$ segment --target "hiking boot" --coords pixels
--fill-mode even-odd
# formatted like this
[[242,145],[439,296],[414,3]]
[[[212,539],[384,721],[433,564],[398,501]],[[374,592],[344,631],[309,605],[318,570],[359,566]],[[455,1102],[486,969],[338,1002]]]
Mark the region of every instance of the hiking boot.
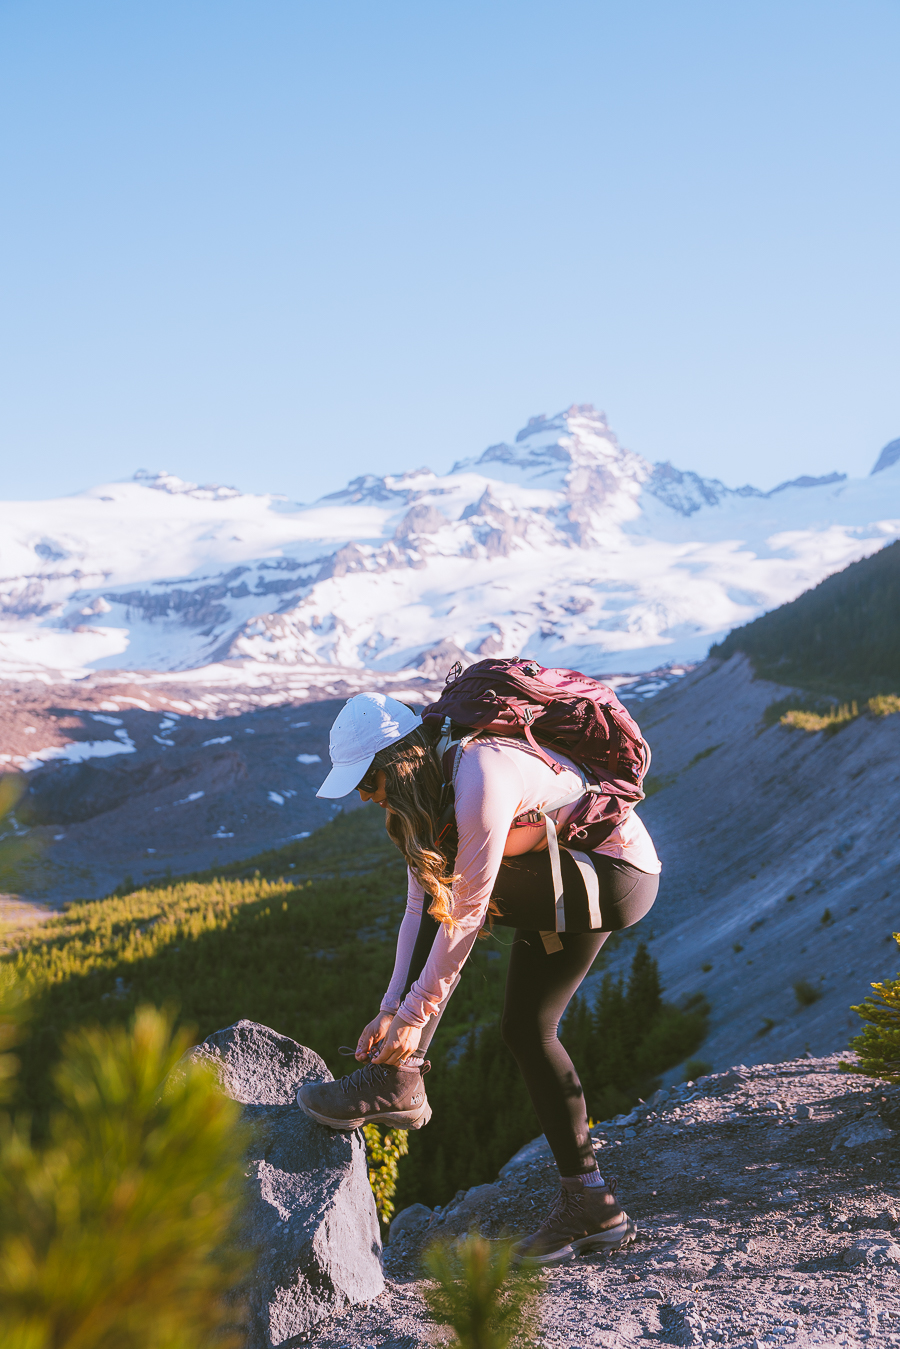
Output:
[[615,1200],[614,1188],[585,1187],[578,1177],[561,1179],[561,1191],[551,1212],[536,1232],[522,1240],[514,1249],[515,1258],[524,1265],[547,1265],[557,1263],[584,1251],[595,1249],[615,1250],[633,1240],[636,1232],[635,1224]]
[[424,1090],[423,1073],[431,1069],[427,1060],[419,1066],[367,1064],[337,1081],[305,1083],[297,1090],[297,1102],[307,1115],[319,1123],[337,1130],[351,1131],[369,1122],[416,1130],[427,1124],[433,1114]]

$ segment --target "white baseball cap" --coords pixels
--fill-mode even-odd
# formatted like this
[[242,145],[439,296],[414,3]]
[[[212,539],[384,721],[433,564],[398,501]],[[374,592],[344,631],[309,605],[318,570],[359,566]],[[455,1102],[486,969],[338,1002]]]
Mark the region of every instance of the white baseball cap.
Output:
[[380,693],[362,693],[351,698],[341,710],[331,728],[329,750],[333,768],[317,793],[317,797],[336,798],[346,795],[355,788],[378,752],[403,738],[422,724],[419,716],[399,701]]

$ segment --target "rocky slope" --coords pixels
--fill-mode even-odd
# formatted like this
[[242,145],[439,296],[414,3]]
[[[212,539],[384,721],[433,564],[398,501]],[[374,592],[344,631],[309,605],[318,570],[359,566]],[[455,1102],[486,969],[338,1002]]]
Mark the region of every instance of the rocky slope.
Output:
[[275,665],[285,674],[316,664],[393,672],[410,666],[428,675],[451,654],[519,654],[597,672],[645,670],[666,662],[702,659],[710,641],[900,535],[900,463],[883,454],[874,477],[849,481],[834,473],[795,479],[766,494],[750,486],[734,489],[665,463],[654,465],[620,446],[601,412],[577,405],[553,418],[534,417],[512,442],[495,445],[442,475],[425,468],[384,477],[364,476],[311,506],[187,483],[167,473],[144,473],[61,500],[0,504],[0,675],[21,680],[54,671],[75,678],[100,669],[184,671],[206,667],[206,683]]
[[[710,1035],[699,1053],[714,1067],[830,1052],[844,1041],[856,1018],[847,1009],[868,993],[870,981],[896,973],[897,949],[889,934],[900,929],[900,714],[879,719],[864,715],[832,737],[764,723],[766,709],[790,691],[754,677],[746,658],[736,657],[721,666],[709,661],[640,710],[640,720],[655,753],[651,771],[658,790],[639,807],[664,863],[657,905],[634,936],[648,936],[669,997],[703,990],[712,1005]],[[628,941],[615,951],[612,966],[631,957]]]
[[[736,1068],[659,1094],[628,1116],[594,1128],[599,1165],[607,1176],[616,1176],[621,1200],[638,1224],[638,1241],[619,1254],[584,1256],[548,1271],[541,1307],[542,1346],[621,1346],[652,1341],[672,1345],[796,1346],[900,1343],[900,1145],[900,1089],[838,1071],[835,1055]],[[435,1213],[410,1211],[397,1217],[385,1255],[388,1289],[376,1301],[293,1341],[333,1349],[408,1349],[440,1341],[444,1334],[431,1324],[423,1306],[419,1252],[428,1241],[479,1231],[489,1236],[530,1230],[545,1211],[556,1187],[555,1169],[542,1140],[536,1140],[506,1165],[495,1183],[459,1194]]]

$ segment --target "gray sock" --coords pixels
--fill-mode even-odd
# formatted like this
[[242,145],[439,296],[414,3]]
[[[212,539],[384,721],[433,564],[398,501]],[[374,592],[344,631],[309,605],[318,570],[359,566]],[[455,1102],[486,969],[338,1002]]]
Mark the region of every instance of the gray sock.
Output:
[[598,1168],[590,1172],[581,1174],[575,1177],[567,1177],[564,1179],[578,1179],[584,1187],[591,1188],[605,1188],[606,1183]]

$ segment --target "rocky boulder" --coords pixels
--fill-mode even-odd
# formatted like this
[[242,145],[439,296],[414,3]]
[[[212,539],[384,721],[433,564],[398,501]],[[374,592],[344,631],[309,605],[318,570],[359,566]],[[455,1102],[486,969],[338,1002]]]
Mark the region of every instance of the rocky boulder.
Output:
[[187,1056],[213,1064],[223,1091],[244,1106],[243,1114],[252,1131],[247,1166],[250,1196],[244,1219],[243,1240],[260,1253],[250,1285],[248,1349],[287,1349],[323,1318],[377,1296],[384,1288],[378,1218],[368,1179],[364,1144],[360,1133],[338,1133],[314,1123],[296,1106],[295,1093],[302,1082],[332,1078],[321,1058],[312,1051],[262,1025],[245,1020],[211,1035]]

